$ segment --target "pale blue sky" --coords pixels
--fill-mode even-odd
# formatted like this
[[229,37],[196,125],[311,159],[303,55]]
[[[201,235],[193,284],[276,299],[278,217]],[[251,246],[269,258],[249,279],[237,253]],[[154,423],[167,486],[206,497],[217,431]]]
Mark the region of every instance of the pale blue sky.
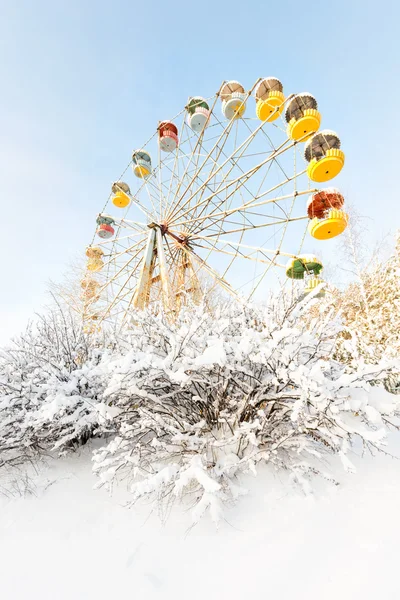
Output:
[[359,211],[373,219],[371,242],[399,226],[398,162],[399,36],[400,9],[395,1],[283,2],[157,2],[57,0],[0,0],[0,37],[2,93],[0,97],[1,132],[0,167],[3,224],[0,244],[2,260],[1,326],[0,341],[20,331],[31,313],[43,303],[48,279],[61,279],[68,263],[85,248],[93,231],[94,219],[109,192],[110,184],[130,160],[131,151],[149,137],[158,118],[176,114],[189,95],[212,96],[223,79],[238,79],[249,88],[259,76],[277,75],[291,91],[310,91],[316,96],[329,127],[340,133],[347,163],[340,180],[340,188]]

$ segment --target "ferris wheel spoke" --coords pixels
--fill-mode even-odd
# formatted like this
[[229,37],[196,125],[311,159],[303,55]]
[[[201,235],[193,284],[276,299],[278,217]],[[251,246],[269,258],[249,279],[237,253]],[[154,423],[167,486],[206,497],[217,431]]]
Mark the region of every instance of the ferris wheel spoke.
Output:
[[110,282],[116,285],[121,285],[120,280],[125,276],[128,262],[129,262],[128,266],[130,270],[134,269],[140,260],[139,254],[144,250],[141,248],[136,255],[132,256],[133,260],[131,262],[128,261],[123,263],[119,262],[116,262],[112,265],[115,269],[115,273],[109,273],[106,279],[106,282]]
[[174,246],[171,245],[167,236],[164,237],[166,245],[167,253],[166,257],[167,263],[173,265],[175,262],[177,256],[181,251],[180,247]]
[[[212,198],[211,203],[211,205],[212,203],[215,209],[219,208],[221,204],[225,203],[225,199],[221,199],[217,193],[216,197],[218,200],[218,204],[214,202],[214,201]],[[211,188],[211,184],[207,184],[207,188],[213,193],[215,191]],[[201,183],[203,183],[202,179],[200,178],[199,178]],[[194,207],[194,211],[196,208],[197,207]]]
[[105,299],[106,305],[110,306],[110,302],[112,304],[111,309],[113,308],[115,302],[119,302],[121,298],[125,297],[125,294],[133,293],[136,289],[136,285],[139,275],[138,271],[142,263],[142,258],[140,258],[135,265],[130,268],[128,275],[125,271],[123,274],[124,278],[119,282],[117,278],[107,281],[107,288],[101,292],[104,298],[104,292],[108,295]]
[[234,251],[230,251],[225,249],[218,249],[220,248],[214,250],[219,254],[219,253],[237,258],[240,258],[246,260],[253,261],[257,263],[266,264],[270,266],[273,265],[281,268],[285,268],[285,266],[280,264],[276,261],[277,256],[282,253],[274,254],[274,258],[261,258],[253,256],[250,254],[247,255],[243,253],[239,253]]
[[111,311],[106,313],[102,320],[105,320],[111,316],[111,314],[114,319],[123,313],[124,317],[129,314],[129,310],[132,305],[134,295],[132,289],[128,289],[122,293],[118,294],[116,303],[115,303],[114,307],[119,307],[119,310]]
[[[174,175],[178,181],[179,181],[179,176]],[[167,166],[167,170],[168,168],[172,174],[173,173],[171,169]],[[190,175],[190,172],[188,172],[188,175]],[[203,181],[200,179],[199,177],[200,181]],[[210,189],[212,192],[211,188]]]
[[[212,217],[215,213],[215,211],[219,210],[223,204],[226,204],[230,198],[234,199],[233,198],[238,191],[241,196],[243,202],[243,197],[241,187],[238,183],[236,187],[228,196],[228,193],[225,199],[219,201],[218,204],[214,203],[212,199],[211,202],[215,208],[208,212],[207,216],[209,216],[212,225],[218,221],[213,220]],[[196,215],[199,219],[207,209],[209,205],[208,203],[207,205],[203,206],[200,212]],[[194,222],[188,229],[189,233],[193,232],[197,228]],[[249,221],[244,212],[239,211],[244,218]],[[223,218],[224,223],[227,222],[227,218]],[[229,211],[229,207],[227,207],[224,212]]]
[[[280,245],[276,252],[275,256],[271,260],[269,257],[265,257],[270,261],[270,264],[266,266],[266,268],[264,271],[264,275],[269,272],[269,271],[275,264],[280,267],[283,266],[276,262],[279,251],[280,251],[281,245]],[[251,282],[254,287],[255,283],[258,277],[255,272],[253,278],[247,283],[239,287],[239,289],[243,289],[245,287]],[[224,273],[224,277],[235,262],[236,258],[234,254],[232,259]],[[265,242],[262,247],[263,249],[268,242],[269,242],[271,238],[275,238],[275,231]],[[239,243],[242,243],[243,238],[245,234],[243,230],[240,234],[240,239]],[[238,251],[238,247],[236,245],[236,251]],[[282,225],[279,229],[283,229]]]
[[[201,263],[198,263],[197,271],[192,264],[193,276],[193,282],[198,281],[198,275],[197,277],[199,271],[202,267]],[[224,279],[230,268],[234,262],[235,258],[236,257],[232,257],[229,264],[225,269],[223,274],[218,276],[222,279]],[[211,246],[208,251],[207,255],[205,259],[203,259],[205,263],[209,260],[213,253],[214,248]],[[217,235],[223,231],[222,227],[223,223],[221,223],[217,232],[213,232]],[[209,292],[217,285],[219,285],[218,281],[214,279],[214,283],[213,288]],[[244,232],[240,233],[240,240],[244,239],[243,238]]]
[[[283,185],[279,183],[257,197],[237,207],[235,207],[226,211],[221,211],[218,213],[211,213],[202,217],[191,219],[174,224],[174,228],[181,226],[187,226],[192,223],[203,223],[202,227],[195,231],[196,233],[200,232],[212,225],[215,222],[226,219],[229,216],[242,211],[248,211],[249,209],[267,205],[272,203],[276,204],[280,201],[303,195],[312,193],[318,189],[312,190],[295,191],[285,195],[279,196],[261,201],[257,201],[258,199],[266,196]],[[207,224],[207,219],[211,222],[208,226]]]
[[[186,169],[186,171],[182,176],[180,179],[179,174],[179,161],[177,167],[178,175],[175,174],[173,170],[172,171],[168,165],[166,165],[166,168],[171,172],[170,187],[171,187],[172,184],[175,177],[176,178],[178,186],[182,183],[182,179],[187,179],[185,180],[190,181],[190,173],[196,169]],[[180,154],[179,157],[181,160],[185,158],[185,155]],[[188,155],[191,159],[193,155],[193,150],[190,155]],[[168,190],[168,197],[170,194],[170,188]],[[167,203],[167,210],[169,209],[168,204],[170,203]],[[176,191],[175,194],[176,196]]]
[[[222,225],[229,224],[235,224],[235,221],[232,221],[229,217],[233,215],[241,215],[245,218],[243,219],[248,222],[250,226],[249,229],[252,229],[254,225],[251,221],[247,215],[253,214],[251,212],[245,209],[239,207],[239,208],[228,212],[230,213],[227,216],[223,215],[216,219],[208,217],[206,218],[211,222],[207,223],[204,223],[196,229],[192,227],[189,238],[195,239],[197,234],[199,234],[205,231],[212,231],[212,228],[219,223],[221,223],[220,229],[218,231],[225,233],[225,229],[221,229]],[[285,219],[274,222],[269,222],[273,225],[279,222],[285,222],[290,215],[285,214]],[[259,214],[264,218],[271,218],[276,219],[276,216],[264,214]],[[292,197],[292,193],[288,198]]]
[[[142,178],[142,182],[137,191],[135,194],[135,199],[136,203],[134,202],[133,201],[133,205],[137,205],[138,199],[137,201],[138,196],[142,193],[144,189],[147,189],[147,184],[148,186],[151,181],[151,185],[157,190],[157,186],[154,186],[153,182],[152,181],[152,177],[148,179]],[[144,212],[142,209],[142,211],[148,219],[153,220],[151,214],[148,212]],[[154,212],[155,208],[153,202],[151,202]],[[128,207],[127,212],[128,212],[132,204]],[[142,206],[140,202],[140,206]],[[131,163],[129,164],[132,164],[132,160]],[[142,147],[145,148],[145,146]],[[132,200],[132,195],[131,198]]]
[[[261,132],[268,141],[272,150],[275,151],[276,149],[270,137],[263,128],[261,128]],[[286,179],[288,177],[285,171],[278,160],[276,158],[274,161],[282,172]],[[252,130],[251,129],[245,120],[244,123],[246,127],[250,132]]]
[[174,293],[175,287],[175,283],[177,276],[177,266],[179,263],[180,254],[183,253],[179,247],[171,247],[167,237],[165,237],[166,247],[167,248],[166,261],[170,269],[169,273],[170,273],[169,277],[170,281],[171,293]]
[[[168,190],[167,184],[163,181],[161,181],[160,184],[161,190],[165,192],[162,196],[162,199],[163,211],[166,207],[166,202],[164,194],[166,194]],[[157,192],[157,198],[159,201],[159,189],[158,185],[157,188],[154,183],[155,182],[151,182],[151,185],[153,189]],[[160,213],[158,209],[155,214],[159,215],[157,220],[161,220],[161,217],[162,213]],[[164,165],[164,172],[166,167],[167,169],[167,165],[165,162]]]
[[[100,289],[98,293],[101,294],[104,289],[106,288],[109,283],[113,282],[117,281],[116,280],[124,271],[139,255],[143,250],[144,246],[144,242],[139,248],[127,262],[120,267],[118,271],[108,280],[107,278],[107,282]],[[113,259],[115,264],[115,257]]]
[[[213,237],[225,235],[256,229],[285,224],[290,222],[294,222],[304,220],[308,220],[308,215],[304,216],[296,217],[286,219],[278,220],[273,222],[269,221],[265,223],[258,224],[250,226],[226,231],[222,231],[215,234],[211,234],[207,237]],[[190,239],[202,238],[196,234],[192,236],[191,235]]]
[[120,227],[126,229],[129,233],[125,236],[117,235],[114,239],[121,240],[130,237],[137,237],[141,235],[145,235],[148,230],[148,225],[145,223],[140,223],[136,221],[127,221],[126,219],[122,219],[120,223]]
[[[199,170],[199,161],[201,156],[204,158],[205,155],[202,154],[202,144],[205,132],[205,128],[204,128],[198,141],[195,148],[191,147],[191,155],[190,160],[192,164],[190,169],[186,167],[184,175],[181,182],[179,182],[178,188],[175,194],[175,201],[177,197],[182,183],[186,183],[186,190],[191,194],[196,186],[197,189],[199,178],[198,174]],[[189,127],[186,125],[187,129]]]
[[[232,186],[234,183],[241,182],[240,185],[242,185],[255,173],[266,164],[275,158],[273,154],[267,158],[263,161],[254,167],[250,169],[245,173],[240,175],[231,182],[227,184],[221,189],[218,190],[218,193]],[[278,155],[286,151],[296,143],[292,141],[288,146],[288,140],[286,140],[276,152],[275,154]],[[197,206],[199,206],[209,202],[210,198],[212,198],[214,194],[199,202]],[[187,215],[190,211],[190,209],[180,214],[181,218]],[[169,220],[169,224],[175,224],[175,219]],[[243,178],[247,178],[243,182],[241,181]]]
[[[176,199],[180,189],[186,179],[189,181],[189,187],[191,179],[188,174],[190,170],[190,166],[192,162],[193,158],[196,154],[197,147],[200,146],[206,130],[207,122],[199,136],[197,136],[196,142],[194,148],[192,147],[191,142],[193,135],[188,135],[185,143],[189,143],[191,150],[190,156],[183,173],[179,181],[178,182],[178,186],[174,194],[175,198]],[[184,131],[187,133],[189,129],[187,125],[184,120]],[[215,98],[213,106],[215,105],[217,98]],[[167,210],[166,217],[167,219],[168,212]],[[172,206],[175,204],[172,202]],[[172,207],[169,209],[172,210]]]
[[[266,122],[261,122],[259,126],[246,139],[218,168],[213,174],[215,174],[221,170],[238,152],[240,150],[244,152],[253,140],[255,136],[260,129],[265,126]],[[185,208],[188,203],[191,199],[191,197],[184,202],[182,206],[179,206],[180,202],[183,198],[187,190],[185,190],[184,194],[180,196],[178,204],[178,208],[182,209]],[[279,155],[278,150],[283,147],[292,140],[286,139],[277,150],[273,153],[273,157]],[[228,122],[227,129],[226,127],[225,132],[229,127],[228,134],[233,125],[234,119]],[[168,220],[172,220],[175,216],[176,211],[172,212],[167,216]],[[201,170],[204,165],[204,162],[200,169]],[[292,145],[297,142],[292,142],[291,146]],[[214,148],[210,153],[214,150]]]
[[180,248],[176,248],[171,254],[170,260],[168,262],[170,269],[170,275],[171,291],[172,297],[175,302],[178,300],[178,308],[180,307],[181,301],[181,297],[185,284],[185,271],[188,265],[188,257]]
[[177,282],[175,288],[175,295],[178,311],[185,300],[186,294],[190,293],[192,299],[195,304],[198,304],[201,299],[201,287],[200,282],[190,256],[180,250],[179,260],[179,264],[176,272],[177,276]]
[[[199,176],[196,178],[198,181],[198,187],[196,193],[200,190],[202,192],[198,199],[197,199],[196,203],[193,207],[193,211],[196,211],[198,207],[198,204],[203,195],[203,192],[206,188],[210,191],[214,198],[215,196],[219,202],[224,202],[226,198],[221,198],[219,194],[218,189],[223,183],[230,183],[230,180],[225,177],[218,181],[213,177],[207,182]],[[217,204],[214,205],[217,206]]]
[[[232,241],[228,240],[219,240],[215,243],[223,247],[228,246],[241,248],[242,249],[251,250],[253,254],[255,253],[259,253],[265,256],[267,254],[278,254],[286,257],[293,258],[297,258],[297,255],[284,252],[273,249],[268,249],[264,247],[259,247],[246,244],[239,242]],[[206,236],[200,238],[200,239],[209,241]],[[248,255],[244,258],[248,258],[252,255]],[[269,263],[270,259],[266,257]]]
[[118,293],[115,297],[116,301],[113,306],[109,311],[108,309],[101,313],[100,314],[99,324],[106,322],[110,320],[115,323],[116,318],[120,315],[124,314],[128,311],[131,300],[133,290],[129,289],[124,292]]
[[[219,138],[210,151],[205,160],[200,167],[196,175],[197,176],[204,167],[208,160],[216,148],[220,146],[220,141],[224,139],[222,146],[223,147],[234,124],[235,119],[231,119],[225,127]],[[174,212],[180,204],[189,189],[187,187],[183,194],[180,196],[175,204],[175,206],[167,216],[168,221],[175,216]],[[244,104],[246,102],[256,86],[259,80],[252,86],[251,90],[246,93],[243,102]],[[213,106],[211,110],[211,114],[215,117],[214,109],[216,101],[219,95],[219,91]],[[190,205],[192,195],[185,201],[184,206]],[[226,82],[224,81],[220,87],[220,91]],[[221,167],[219,167],[217,171],[210,176],[212,178]],[[261,123],[260,128],[265,124]],[[203,132],[204,134],[205,129],[204,127]],[[247,142],[245,141],[242,145]]]
[[[129,274],[125,282],[121,287],[114,299],[107,308],[106,310],[101,317],[101,321],[103,321],[110,313],[113,307],[118,303],[121,296],[122,292],[126,287],[141,263],[143,259],[144,258],[141,258],[136,265]],[[131,293],[131,290],[128,290],[126,294]],[[115,276],[114,278],[114,283],[115,281]]]
[[121,238],[113,239],[112,241],[108,240],[107,241],[98,243],[98,247],[102,248],[104,252],[104,256],[109,257],[113,255],[117,252],[120,247],[124,252],[126,248],[126,243],[130,244],[133,243],[128,241],[131,236],[122,236]]
[[[288,225],[290,220],[296,220],[294,219],[288,219],[284,224],[282,230],[282,232],[278,248],[278,252],[281,253],[281,249]],[[268,268],[265,273],[261,276],[258,282],[253,288],[249,296],[249,299],[253,297],[259,287],[266,276],[269,270],[269,268]],[[297,196],[294,196],[291,205],[289,213],[291,215],[294,205]],[[299,220],[301,219],[296,219]]]
[[[204,136],[199,141],[199,146],[195,162],[194,168],[194,172],[198,174],[198,169],[199,161],[201,154],[203,138]],[[189,191],[191,191],[196,185],[198,186],[199,177],[194,176],[193,178],[193,182],[189,182]],[[204,129],[203,127],[203,131],[204,133]],[[193,151],[192,149],[192,153],[193,155]]]
[[[159,219],[161,219],[161,217],[163,210],[163,201],[162,180],[162,167],[163,165],[161,157],[161,151],[160,144],[158,144],[158,163],[159,167],[158,172],[158,182],[159,204]],[[155,211],[155,214],[157,214],[157,211]]]
[[[219,191],[221,186],[223,183],[227,184],[232,182],[228,178],[231,172],[231,169],[228,173],[224,174],[220,182],[215,181],[216,173],[213,177],[214,170],[214,166],[218,167],[218,160],[220,155],[222,154],[226,156],[223,150],[223,145],[218,150],[218,156],[214,159],[211,154],[211,159],[213,163],[210,176],[212,176],[208,183],[199,178],[200,180],[200,186],[197,187],[201,194],[197,196],[196,202],[191,215],[193,217],[201,216],[207,209],[209,205],[213,206],[215,211],[227,202],[227,194],[223,199],[221,196]],[[203,205],[199,214],[199,204],[204,196],[206,189],[212,192],[209,202]],[[213,185],[215,189],[211,189]],[[213,178],[214,182],[212,184]]]
[[226,281],[211,267],[199,256],[191,249],[185,246],[182,246],[182,250],[189,255],[194,258],[195,261],[200,264],[202,268],[206,271],[227,291],[236,298],[238,298],[236,293],[227,281]]
[[[233,180],[227,183],[223,189],[218,188],[217,192],[219,193],[222,191],[226,190],[230,187],[235,183],[237,184],[235,189],[230,193],[228,197],[232,196],[241,188],[245,186],[245,184],[251,176],[261,169],[261,167],[268,163],[267,173],[271,165],[271,161],[275,156],[271,155],[261,163],[247,172],[243,172],[242,176],[240,176]],[[291,146],[281,148],[276,151],[281,153],[287,151]],[[242,181],[242,177],[246,177],[245,181]],[[282,145],[284,146],[286,142]]]
[[[238,156],[236,156],[236,149],[230,156],[226,157],[226,155],[222,150],[222,154],[227,158],[227,160],[231,162],[232,166],[228,173],[227,172],[226,177],[229,175],[233,168],[238,166],[237,159],[242,157],[244,153],[250,144],[254,139],[252,136],[247,145],[243,148]],[[272,162],[270,162],[269,166],[262,182],[258,191],[256,195],[258,194],[262,186],[264,181],[268,174],[271,167],[274,161],[279,165],[279,162],[275,157]],[[271,142],[272,151],[275,152],[278,150]],[[203,214],[207,207],[205,205],[201,211],[200,215]],[[243,187],[249,192],[247,186],[243,183]],[[239,165],[239,170],[244,173],[243,168],[242,170]],[[261,126],[261,132],[265,133]],[[286,178],[287,178],[287,174],[283,171]],[[247,128],[251,131],[247,125],[246,123]],[[266,153],[261,153],[264,155]],[[268,135],[268,139],[270,139]]]
[[[216,158],[213,157],[213,152],[209,153],[209,158],[213,165],[206,181],[202,180],[199,176],[199,170],[194,175],[195,181],[200,181],[200,185],[197,186],[196,195],[197,196],[195,208],[197,211],[198,204],[202,199],[206,189],[210,189],[211,185],[216,185],[211,183],[217,175],[217,171],[219,167],[218,161],[220,157],[223,152],[223,149],[228,139],[228,136],[224,136],[222,140],[218,144],[216,148]],[[221,184],[227,180],[228,174],[224,174]],[[212,190],[214,194],[217,190]],[[191,201],[189,201],[189,206],[190,208]]]
[[111,248],[105,246],[105,252],[103,256],[107,259],[104,265],[106,268],[110,265],[115,263],[117,259],[125,254],[130,252],[130,248],[132,248],[132,244],[133,240],[129,242],[129,238],[120,242],[115,239]]
[[115,219],[115,223],[120,227],[125,227],[129,229],[133,229],[135,231],[140,232],[138,233],[145,231],[147,227],[147,224],[142,222],[130,220],[123,218],[121,219]]
[[[223,150],[223,148],[221,148],[221,152],[222,156],[230,162],[232,166],[238,168],[238,170],[242,173],[244,173],[244,171],[237,160],[236,160],[232,157],[232,153],[229,157]],[[248,146],[247,146],[240,152],[240,157],[243,158],[244,154]],[[244,185],[244,188],[251,196],[252,192],[246,187],[248,186]],[[225,181],[227,181],[227,179],[231,171],[230,169],[230,171],[225,177]],[[265,156],[265,152],[262,152],[258,154],[261,155]],[[215,118],[220,122],[218,118],[214,114],[214,118]],[[216,165],[217,163],[213,158],[213,161]],[[203,208],[200,214],[204,212]],[[253,142],[254,138],[252,138]],[[267,173],[269,170],[268,168]],[[260,130],[263,131],[263,129]]]
[[[197,190],[195,194],[191,194],[188,199],[182,203],[186,192],[190,190],[190,185],[179,198],[175,205],[174,210],[171,210],[167,218],[169,222],[176,216],[179,216],[184,208],[189,207],[187,211],[190,211],[190,205],[192,200],[199,191],[200,188],[205,188],[210,182],[220,171],[224,165],[216,169],[211,171],[211,173],[203,183]],[[230,121],[223,131],[220,138],[209,153],[199,169],[192,177],[192,181],[199,177],[199,174],[207,163],[208,158],[216,162],[222,152],[223,148],[227,141],[230,131],[233,126],[233,121]],[[212,154],[215,149],[217,149],[218,153],[216,158],[212,159]],[[195,209],[199,206],[199,201],[197,201]],[[224,177],[223,181],[225,181]]]
[[[160,187],[154,184],[153,176],[148,179],[145,179],[144,187],[146,191],[147,195],[152,207],[153,211],[148,213],[148,217],[150,221],[154,221],[159,213],[158,211],[157,204],[160,199],[159,192],[160,194]],[[155,189],[157,194],[154,199],[150,190]],[[160,169],[158,169],[158,173],[160,173]],[[155,173],[154,176],[155,178]]]
[[245,258],[245,254],[237,248],[233,248],[235,252],[229,252],[219,248],[215,247],[215,245],[211,242],[207,240],[204,240],[204,243],[209,244],[206,246],[197,242],[191,245],[197,249],[197,248],[201,248],[207,251],[208,252],[214,252],[224,254],[228,254],[236,257],[240,257]]
[[103,242],[99,242],[98,245],[100,247],[104,247],[106,253],[108,251],[110,256],[115,254],[115,247],[123,248],[123,251],[126,251],[127,249],[132,247],[132,243],[134,240],[134,238],[140,237],[146,235],[145,231],[139,233],[133,234],[129,234],[125,236],[120,236],[112,240],[113,241],[108,240]]
[[[205,159],[198,169],[191,178],[188,185],[179,197],[176,193],[176,200],[171,210],[167,216],[167,220],[169,220],[175,216],[176,212],[182,210],[183,207],[190,206],[192,200],[196,194],[191,194],[182,205],[181,204],[185,196],[190,189],[193,183],[199,175],[199,174],[208,163],[208,161],[212,155],[213,151],[217,148],[219,149],[223,139],[222,147],[224,146],[228,138],[230,131],[233,126],[233,121],[230,121],[224,129],[220,136],[215,143],[213,147],[206,156]],[[210,175],[204,184],[208,184],[210,180],[216,176],[216,172]]]
[[[132,294],[136,287],[136,284],[133,287],[132,285],[124,288],[124,284],[113,282],[114,286],[115,286],[116,290],[113,291],[113,297],[114,299],[118,296],[117,302],[126,301],[127,301],[126,298],[131,294]],[[133,280],[136,282],[136,278]],[[129,280],[128,283],[132,283]]]
[[109,255],[109,259],[108,261],[104,263],[103,268],[108,266],[110,263],[115,262],[116,259],[121,256],[125,254],[134,251],[139,245],[139,250],[143,248],[144,244],[144,240],[139,240],[139,241],[132,245],[127,248],[125,248],[121,251],[117,253],[113,253]]
[[[177,169],[179,169],[179,155],[181,147],[177,145],[175,152],[173,167],[172,170],[168,167],[171,172],[171,175],[168,188],[166,200],[165,205],[165,210],[167,213],[169,206],[169,201],[172,188]],[[185,120],[183,117],[181,128],[179,134],[179,139],[182,140],[183,136],[183,132],[185,128]],[[163,219],[164,215],[161,215],[161,219]],[[178,179],[179,182],[179,176]]]
[[[188,169],[191,161],[189,161],[185,169],[182,177],[177,189],[175,193],[175,201],[172,205],[169,213],[166,214],[166,219],[169,220],[169,214],[175,210],[176,206],[179,206],[179,194]],[[197,145],[201,145],[203,139],[208,125],[218,99],[218,92],[213,99],[213,103],[210,110],[210,114],[199,136],[194,149],[195,150],[197,149]],[[192,182],[189,182],[189,189]],[[207,157],[203,163],[203,164],[207,161]],[[188,188],[186,188],[184,194],[185,194]],[[216,139],[220,139],[221,135],[220,137]],[[218,143],[216,141],[215,145]],[[221,90],[222,83],[220,88]],[[193,156],[193,150],[192,153]]]
[[[146,217],[151,219],[151,214],[138,200],[138,199],[131,194],[129,194],[129,197],[132,205],[136,206]],[[118,190],[124,193],[125,193],[123,189],[119,186],[117,181],[114,185],[115,185]]]

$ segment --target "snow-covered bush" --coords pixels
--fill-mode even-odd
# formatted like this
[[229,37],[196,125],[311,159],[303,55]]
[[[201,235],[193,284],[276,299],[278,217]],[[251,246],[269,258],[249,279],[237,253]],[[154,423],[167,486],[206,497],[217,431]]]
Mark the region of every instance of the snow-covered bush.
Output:
[[[361,363],[377,364],[382,358],[394,358],[400,356],[400,232],[398,232],[395,250],[387,260],[374,260],[369,268],[359,269],[357,280],[353,282],[341,293],[336,292],[332,302],[341,316],[343,324],[343,329],[337,340],[335,356],[342,362],[347,364],[350,370],[356,371]],[[384,382],[390,391],[396,391],[400,394],[400,372],[392,373]]]
[[379,384],[396,368],[395,361],[381,360],[373,364],[361,363],[349,372],[347,366],[333,359],[341,326],[332,317],[335,311],[327,307],[313,318],[307,300],[296,304],[287,296],[279,296],[264,310],[231,304],[210,313],[201,306],[186,306],[173,321],[162,314],[143,313],[135,315],[135,324],[118,335],[106,330],[100,335],[85,335],[80,322],[70,313],[59,307],[49,312],[8,348],[0,353],[0,467],[19,464],[36,453],[65,452],[95,436],[108,438],[94,453],[94,469],[101,485],[112,486],[123,478],[128,479],[133,501],[146,496],[156,499],[165,510],[177,499],[190,499],[193,503],[193,516],[196,521],[207,509],[217,522],[224,505],[242,493],[239,477],[242,472],[257,473],[261,463],[287,471],[293,480],[308,489],[310,475],[322,472],[324,453],[338,454],[346,469],[352,468],[347,454],[357,438],[371,453],[385,445],[385,428],[398,414],[399,398],[389,393]]
[[92,435],[104,411],[98,409],[103,399],[103,373],[100,362],[106,359],[107,353],[102,339],[85,335],[79,322],[74,315],[63,308],[56,306],[34,324],[30,325],[24,335],[16,339],[6,348],[0,352],[0,467],[9,464],[16,464],[27,459],[33,453],[57,449],[62,450],[83,442]]
[[163,315],[138,315],[137,324],[125,341],[130,350],[108,362],[109,380],[105,393],[105,402],[116,410],[113,426],[117,431],[115,438],[94,453],[94,470],[103,485],[111,486],[122,477],[129,478],[133,501],[148,496],[156,498],[164,508],[185,495],[193,500],[195,521],[209,508],[214,520],[218,520],[223,504],[242,493],[237,479],[241,471],[256,473],[260,462],[290,471],[294,480],[307,488],[310,474],[320,472],[321,458],[327,452],[338,454],[347,470],[352,468],[347,453],[357,437],[371,453],[385,444],[385,426],[398,411],[398,399],[376,384],[392,370],[391,364],[363,365],[354,373],[346,373],[343,365],[331,359],[339,329],[328,313],[311,321],[304,318],[305,305],[288,307],[276,302],[273,307],[265,311],[231,305],[213,315],[207,314],[200,308],[185,309],[172,325]]

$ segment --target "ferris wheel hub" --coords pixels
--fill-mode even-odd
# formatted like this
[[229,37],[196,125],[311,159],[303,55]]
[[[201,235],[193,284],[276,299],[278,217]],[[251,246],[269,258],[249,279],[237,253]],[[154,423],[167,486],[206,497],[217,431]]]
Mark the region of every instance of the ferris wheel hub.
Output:
[[169,224],[165,222],[157,223],[153,221],[146,226],[150,229],[159,230],[164,238],[167,234],[180,246],[189,246],[189,236],[182,233],[178,234],[169,229]]

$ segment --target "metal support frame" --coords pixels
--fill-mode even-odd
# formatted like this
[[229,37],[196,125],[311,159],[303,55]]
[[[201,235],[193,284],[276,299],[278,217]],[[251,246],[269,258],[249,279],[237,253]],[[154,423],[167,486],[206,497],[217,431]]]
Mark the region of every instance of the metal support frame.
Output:
[[134,295],[133,303],[133,307],[139,310],[143,310],[147,305],[149,300],[152,275],[155,264],[155,249],[156,233],[155,228],[151,228],[148,237],[144,256],[144,260],[141,271],[137,288]]
[[156,240],[157,256],[161,279],[161,283],[163,302],[164,308],[167,312],[173,309],[173,304],[171,300],[170,286],[164,249],[163,242],[163,238],[161,230],[158,226],[156,232]]

